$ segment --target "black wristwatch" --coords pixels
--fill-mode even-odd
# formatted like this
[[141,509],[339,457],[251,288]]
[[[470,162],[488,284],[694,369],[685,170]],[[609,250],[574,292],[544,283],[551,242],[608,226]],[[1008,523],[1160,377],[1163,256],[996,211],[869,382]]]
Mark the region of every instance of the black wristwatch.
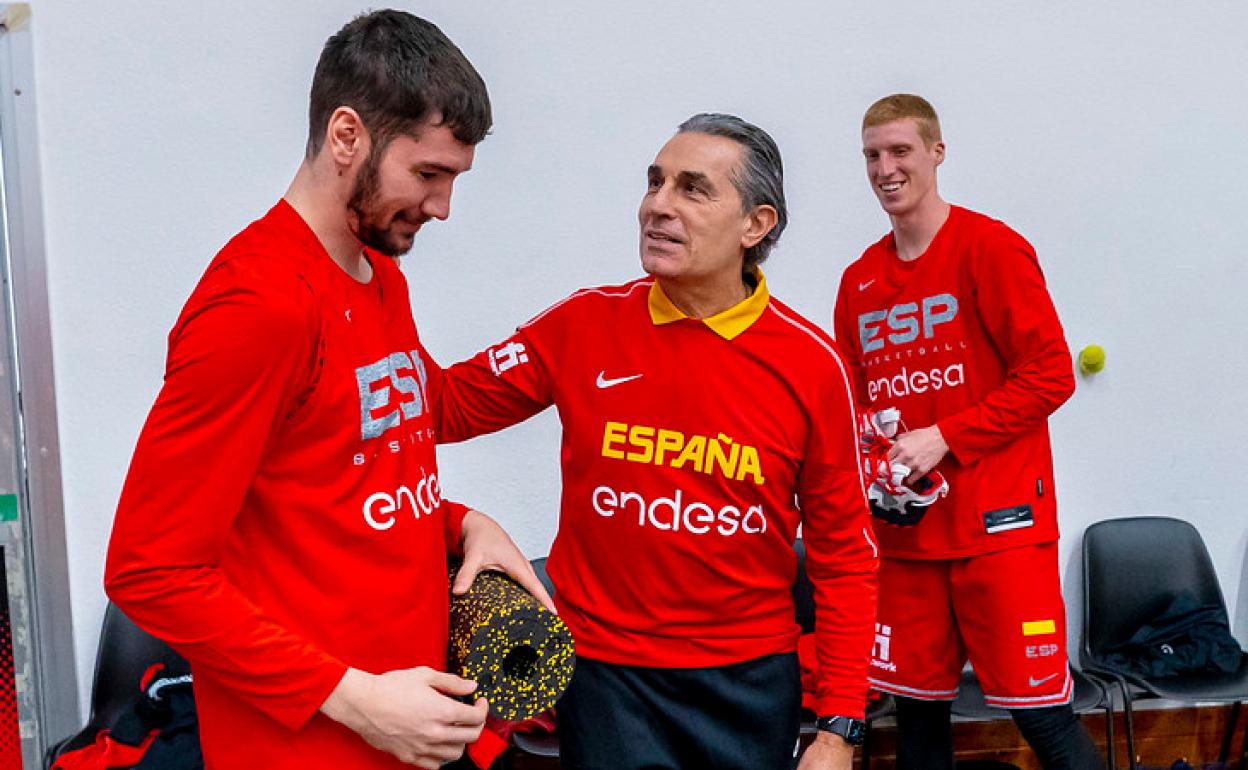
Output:
[[839,736],[851,745],[856,746],[861,745],[864,741],[867,727],[864,721],[843,716],[826,716],[817,718],[816,725],[818,730],[832,733]]

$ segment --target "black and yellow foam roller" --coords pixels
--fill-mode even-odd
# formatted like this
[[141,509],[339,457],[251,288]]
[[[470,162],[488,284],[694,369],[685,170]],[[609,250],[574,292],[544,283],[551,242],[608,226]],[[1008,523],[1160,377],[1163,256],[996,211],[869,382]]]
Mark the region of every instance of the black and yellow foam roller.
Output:
[[[491,714],[507,720],[526,720],[553,706],[570,682],[575,664],[575,652],[571,632],[559,617],[545,608],[520,585],[504,574],[485,570],[478,575],[469,591],[461,596],[451,595],[449,635],[449,671],[478,683],[477,695],[487,698]],[[451,565],[452,582],[459,565]]]

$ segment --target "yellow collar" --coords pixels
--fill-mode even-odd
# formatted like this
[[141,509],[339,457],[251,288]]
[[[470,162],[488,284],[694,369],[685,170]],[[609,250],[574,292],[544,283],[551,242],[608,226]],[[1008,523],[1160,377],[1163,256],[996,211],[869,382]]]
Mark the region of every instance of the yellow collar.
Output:
[[[757,285],[749,297],[737,304],[713,316],[701,320],[711,329],[725,339],[730,341],[750,327],[763,313],[769,302],[769,294],[763,273],[756,268]],[[648,300],[649,311],[652,321],[656,326],[675,322],[689,317],[672,303],[660,286],[656,278],[649,291]]]

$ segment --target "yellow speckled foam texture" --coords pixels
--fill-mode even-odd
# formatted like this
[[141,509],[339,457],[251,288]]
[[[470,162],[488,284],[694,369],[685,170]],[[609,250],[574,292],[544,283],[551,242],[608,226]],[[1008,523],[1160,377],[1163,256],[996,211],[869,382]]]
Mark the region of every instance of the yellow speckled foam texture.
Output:
[[[575,664],[575,651],[571,633],[560,618],[546,609],[516,582],[500,572],[486,571],[478,575],[468,593],[462,596],[451,596],[449,634],[449,671],[478,683],[478,694],[488,699],[491,714],[507,720],[528,719],[553,706],[570,682]],[[451,565],[452,581],[459,565]]]

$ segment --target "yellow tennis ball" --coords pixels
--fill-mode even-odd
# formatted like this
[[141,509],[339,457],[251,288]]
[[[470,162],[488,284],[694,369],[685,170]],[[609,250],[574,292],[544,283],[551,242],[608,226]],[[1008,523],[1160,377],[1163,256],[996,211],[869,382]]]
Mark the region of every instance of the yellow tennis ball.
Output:
[[1087,345],[1080,353],[1078,358],[1080,371],[1084,374],[1094,374],[1099,372],[1104,368],[1106,355],[1104,349],[1098,345]]

